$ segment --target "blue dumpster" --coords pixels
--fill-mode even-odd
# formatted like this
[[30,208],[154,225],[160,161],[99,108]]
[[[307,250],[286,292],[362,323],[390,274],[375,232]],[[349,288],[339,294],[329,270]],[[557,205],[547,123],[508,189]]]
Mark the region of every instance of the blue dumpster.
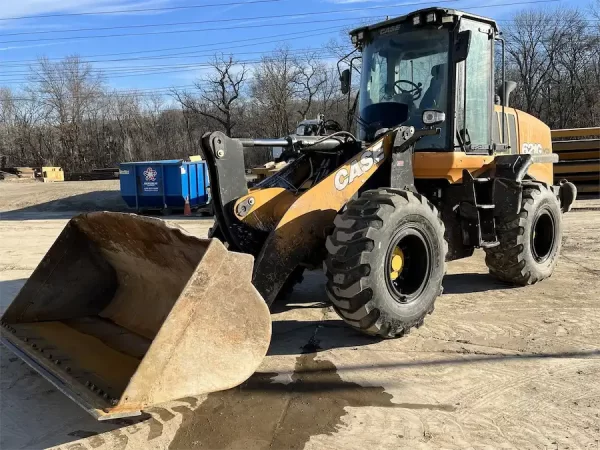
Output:
[[155,161],[120,163],[120,187],[121,195],[127,205],[137,210],[172,209],[183,209],[187,197],[192,208],[200,207],[206,205],[209,200],[208,190],[209,184],[207,167],[205,162],[190,162],[182,160],[163,160]]

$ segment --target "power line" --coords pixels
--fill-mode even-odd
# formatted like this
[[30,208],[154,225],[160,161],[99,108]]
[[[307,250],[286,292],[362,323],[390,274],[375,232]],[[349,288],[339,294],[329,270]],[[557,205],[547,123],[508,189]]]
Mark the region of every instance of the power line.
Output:
[[[121,76],[146,75],[153,75],[161,73],[166,73],[165,70],[171,70],[175,68],[189,68],[186,70],[193,70],[200,67],[205,67],[207,64],[196,63],[198,64],[175,65],[157,66],[155,65],[151,66],[152,70],[144,72],[148,66],[118,67],[111,70],[104,69],[101,73],[120,73]],[[537,0],[539,1],[523,2],[517,4],[532,3],[548,3],[555,0]],[[6,72],[2,75],[14,76],[20,74],[26,75],[28,72],[16,72],[6,73]],[[494,7],[510,5],[512,3],[506,3],[504,4],[488,5],[488,7]],[[361,19],[379,18],[383,16],[366,16]],[[6,82],[19,82],[22,80],[3,80]],[[298,25],[298,22],[288,24],[280,24],[283,25]],[[307,32],[299,32],[297,33],[286,33],[285,35],[297,34]],[[265,39],[269,37],[262,37],[254,39]],[[228,41],[231,42],[240,42],[240,40],[235,41]],[[472,9],[477,7],[473,7],[471,8],[463,8],[466,9]],[[343,29],[336,27],[330,27],[337,29]],[[215,43],[213,44],[206,44],[209,45],[218,45]],[[245,38],[244,42],[250,40]],[[248,52],[244,54],[249,54],[252,52]],[[164,57],[169,55],[160,55]],[[107,61],[99,61],[102,62],[109,62]],[[161,69],[162,66],[166,69]],[[309,23],[315,22],[314,20]],[[177,71],[181,72],[182,70]]]
[[[300,21],[264,25],[252,24],[246,25],[230,26],[225,29],[223,27],[190,29],[184,30],[174,30],[158,31],[138,33],[124,33],[105,35],[76,36],[56,38],[45,38],[21,40],[16,40],[0,41],[0,44],[17,43],[48,41],[68,41],[116,37],[137,36],[168,34],[191,33],[209,31],[228,31],[234,29],[248,29],[269,27],[270,28],[301,24],[307,24],[331,22],[350,21],[358,20],[354,17],[352,18],[346,18]],[[551,1],[560,1],[558,0],[548,0]],[[459,1],[457,0],[448,0],[451,1]]]
[[[106,95],[117,95],[122,96],[146,94],[151,95],[157,93],[167,93],[176,90],[194,89],[205,86],[207,83],[196,83],[194,84],[180,85],[151,88],[138,89],[108,90],[92,94],[97,96]],[[20,100],[24,101],[29,100],[47,100],[51,97],[20,97],[10,96],[9,99],[14,100]],[[90,95],[75,95],[67,97],[72,99],[79,98],[86,98]]]
[[[128,25],[105,27],[98,27],[82,28],[62,30],[48,30],[28,32],[7,33],[3,33],[2,36],[34,35],[57,33],[65,33],[87,31],[98,31],[122,29],[148,28],[157,27],[192,25],[211,23],[216,22],[213,20],[205,20],[201,21],[175,22],[167,22],[151,24]],[[231,22],[251,20],[262,20],[275,18],[292,17],[302,17],[318,15],[339,14],[350,12],[398,7],[407,5],[386,5],[384,6],[376,6],[370,7],[339,10],[333,10],[318,12],[296,13],[262,16],[219,19],[218,22]],[[496,20],[496,22],[507,23],[516,21],[513,19]],[[581,21],[599,22],[600,19],[588,19],[580,18]],[[446,0],[452,2],[459,0]]]
[[[66,96],[66,99],[69,100],[85,98],[101,98],[105,96],[130,97],[147,97],[154,96],[157,94],[167,95],[179,90],[196,89],[206,86],[206,84],[198,83],[200,84],[173,86],[169,86],[154,88],[142,89],[120,90],[104,91],[87,95]],[[17,101],[28,101],[32,102],[41,101],[47,101],[52,100],[52,98],[46,97],[19,97],[11,96],[6,99]],[[594,87],[599,86],[597,83],[584,83],[579,86],[590,86]]]
[[[122,73],[115,75],[111,75],[109,79],[130,77],[151,76],[165,74],[172,74],[192,71],[203,68],[210,67],[210,64],[203,63],[205,64],[197,64],[180,66],[174,69],[173,66],[169,66],[150,71],[142,72]],[[272,58],[241,60],[237,61],[236,64],[257,64],[263,62],[264,60],[271,61],[277,61],[277,58],[272,57]],[[6,79],[1,81],[4,83],[19,83],[25,80],[21,79]],[[316,61],[327,61],[336,56],[332,54],[328,54],[329,58],[323,57],[315,58]]]
[[[525,22],[528,20],[520,19],[499,19],[494,21],[499,22],[517,22],[522,23],[520,22]],[[575,20],[579,21],[592,22],[600,22],[600,19],[582,18],[576,18]],[[556,21],[564,22],[564,21],[560,19],[556,19]],[[592,26],[596,26],[594,25],[589,25]]]
[[[87,96],[69,97],[65,100],[88,99],[93,98],[116,97],[120,98],[135,97],[151,97],[156,96],[157,93],[150,92],[146,92],[136,93],[138,92],[124,93],[122,94],[118,92],[103,92],[105,93],[91,94]],[[48,102],[54,100],[46,97],[40,98],[13,97],[10,99],[14,101],[27,102]],[[159,95],[163,96],[171,94],[170,90],[162,92],[158,92]]]
[[[87,60],[87,58],[94,58],[110,56],[132,55],[177,50],[181,50],[201,48],[218,45],[222,45],[240,42],[237,38],[236,40],[216,42],[212,43],[197,45],[150,49],[133,51],[87,55],[77,55],[87,62],[116,62],[120,59],[106,60]],[[335,26],[291,33],[287,32],[273,35],[250,38],[245,38],[243,42],[256,41],[265,39],[269,40],[273,38],[293,36],[300,34],[310,37],[320,35],[316,34],[305,35],[308,33],[318,32],[328,30],[342,30],[346,28]],[[38,63],[39,59],[31,59],[29,60],[7,60],[2,63],[3,67],[24,66],[28,66],[32,63]],[[502,19],[496,21],[501,23],[516,22],[513,19]],[[64,57],[47,58],[48,61],[59,61],[64,60]],[[174,53],[170,53],[163,55],[157,55],[157,57],[177,55]],[[583,19],[581,20],[600,21],[600,19]],[[183,55],[188,53],[192,54],[197,52],[185,52],[180,54]],[[246,44],[243,46],[251,46],[257,44]],[[236,48],[240,46],[234,47],[227,47],[223,50],[230,48]],[[384,16],[369,16],[372,17],[386,17]],[[596,27],[596,25],[588,25],[591,27]],[[154,57],[148,57],[148,59],[154,59]],[[215,52],[221,49],[214,49]],[[126,58],[127,61],[133,58]],[[330,33],[320,33],[324,35]]]
[[[91,58],[107,56],[112,56],[129,55],[141,53],[148,53],[175,50],[181,50],[195,48],[203,48],[208,46],[228,44],[240,42],[240,39],[213,43],[197,45],[173,47],[165,48],[144,50],[101,54],[81,56],[83,58]],[[270,39],[278,37],[300,34],[304,34],[308,32],[329,30],[336,29],[336,30],[345,28],[336,26],[334,27],[329,27],[303,31],[292,33],[282,33],[273,35],[251,38],[243,38],[244,42],[266,39]],[[6,63],[29,62],[36,62],[39,60],[7,60]],[[49,58],[50,61],[55,60],[61,60],[65,58],[61,57],[58,57],[56,58]]]
[[[256,20],[263,20],[277,18],[317,16],[333,14],[342,14],[367,10],[371,10],[397,8],[407,6],[405,2],[404,4],[381,5],[360,8],[342,9],[337,9],[324,11],[281,14],[247,17],[219,19],[218,23]],[[216,22],[214,20],[204,20],[200,21],[174,22],[134,25],[126,25],[106,27],[99,27],[83,28],[63,30],[49,30],[29,32],[23,32],[4,34],[1,36],[31,35],[38,34],[61,33],[88,31],[94,31],[124,29],[145,28],[169,26],[196,25]],[[437,3],[455,2],[459,0],[442,0]]]
[[[199,83],[197,84],[159,87],[155,88],[137,89],[109,90],[91,93],[87,95],[68,95],[64,97],[67,99],[75,99],[95,97],[112,96],[126,97],[129,96],[151,96],[157,94],[168,94],[174,91],[200,88],[205,86],[205,84]],[[47,101],[52,99],[52,97],[37,96],[31,97],[27,97],[9,96],[8,99],[16,101]]]
[[[234,29],[272,27],[298,24],[313,23],[319,23],[350,20],[355,21],[361,18],[351,17],[349,18],[327,19],[285,23],[265,24],[252,24],[237,26],[228,26],[226,29],[222,27],[214,28],[199,28],[183,30],[168,30],[137,33],[123,33],[100,35],[87,35],[47,38],[41,38],[21,40],[16,40],[0,41],[1,44],[45,41],[82,40],[100,38],[153,35],[160,34],[186,33],[204,31],[218,31]],[[220,22],[275,19],[283,17],[301,17],[328,14],[341,14],[349,12],[355,12],[367,10],[399,8],[413,5],[422,5],[421,1],[420,2],[406,3],[389,5],[326,11],[322,12],[298,13],[293,14],[247,17],[220,20]],[[452,3],[460,0],[440,0],[435,3]],[[216,21],[203,21],[201,22],[189,22],[192,23],[212,23]],[[545,2],[552,1],[561,1],[559,0],[536,0]],[[129,28],[127,27],[113,27],[116,28]]]
[[[187,68],[175,69],[170,69],[166,68],[162,69],[157,69],[156,71],[140,73],[128,73],[113,75],[110,78],[111,80],[121,78],[144,77],[162,75],[171,75],[183,73],[190,72],[208,67],[208,66],[191,66]],[[1,80],[0,82],[6,85],[17,85],[22,84],[23,80],[19,79],[20,80]],[[262,60],[256,59],[248,60],[241,61],[241,63],[248,64],[258,64],[262,62]],[[321,61],[325,61],[327,59],[321,59]]]
[[[228,49],[237,48],[249,47],[269,43],[278,43],[287,42],[287,40],[272,41],[273,38],[282,37],[287,37],[299,35],[304,35],[295,39],[301,39],[330,34],[334,31],[342,31],[345,27],[336,26],[289,33],[283,33],[275,35],[253,38],[244,39],[243,42],[262,40],[267,38],[268,42],[255,42],[212,49],[208,55],[209,56],[223,49],[225,53],[229,54]],[[82,62],[91,63],[113,62],[139,60],[169,59],[182,56],[208,52],[210,50],[205,50],[202,52],[197,51],[191,52],[169,53],[161,55],[126,58],[98,60],[92,60],[87,59],[95,56],[81,56]],[[2,63],[2,67],[17,67],[22,66],[29,67],[33,64],[39,64],[39,59],[33,60],[15,60]],[[242,41],[238,40],[220,42],[209,44],[170,48],[173,49],[204,48],[208,46],[236,43]],[[158,49],[154,50],[148,50],[141,52],[128,52],[116,53],[113,55],[130,55],[138,53],[142,53],[158,51],[164,51],[169,49]],[[64,57],[58,58],[48,58],[48,61],[63,61]],[[108,56],[112,54],[96,55],[97,56]]]
[[[170,75],[198,71],[198,70],[211,68],[211,65],[188,65],[190,66],[171,68],[162,68],[149,71],[138,72],[132,71],[127,71],[119,73],[111,74],[109,78],[112,80],[117,78],[148,77],[160,75]],[[25,81],[22,77],[17,79],[8,79],[0,80],[0,84],[13,85],[17,85],[21,84]],[[240,64],[252,65],[261,63],[263,59],[252,58],[254,59],[247,59],[240,62]],[[318,61],[324,61],[328,58],[322,58]]]
[[198,5],[180,6],[153,8],[128,9],[101,11],[95,11],[75,13],[61,13],[41,15],[21,16],[16,17],[0,18],[0,21],[17,20],[38,18],[64,17],[73,16],[96,15],[101,15],[118,14],[138,12],[155,12],[202,8],[215,7],[222,7],[238,5],[244,5],[260,3],[267,3],[280,2],[285,0],[251,0],[249,1],[239,1],[227,3],[221,3]]
[[[21,40],[16,40],[0,41],[1,44],[47,41],[82,40],[103,38],[165,34],[186,33],[204,31],[223,31],[222,27],[218,28],[205,28],[185,30],[171,30],[136,33],[122,33],[103,35],[88,35],[53,38],[44,38]],[[531,1],[508,3],[500,3],[492,5],[485,5],[468,7],[462,8],[463,10],[500,7],[516,5],[547,3],[558,2],[562,0],[531,0]],[[350,9],[336,11],[336,13],[353,12],[374,9],[388,8],[387,9],[418,5],[422,5],[421,1],[420,2],[406,3],[390,5]],[[290,25],[292,23],[277,24],[261,25],[256,24],[229,27],[226,29],[258,28]],[[316,20],[300,22],[295,22],[295,24],[352,20],[356,20],[356,18],[341,18],[337,19]],[[286,17],[282,15],[274,16],[263,16],[262,19],[244,18],[244,20],[263,20],[267,18],[273,18]],[[455,2],[460,0],[439,0],[434,4]],[[298,16],[316,14],[325,14],[323,13],[300,13],[298,14],[291,14],[291,16]]]
[[[157,64],[149,65],[125,66],[110,68],[90,68],[89,72],[94,73],[107,74],[125,72],[135,73],[142,71],[164,68],[171,68],[188,67],[192,66],[197,67],[201,66],[203,67],[212,65],[212,61],[204,61],[204,62],[156,65]],[[291,55],[297,56],[310,55],[316,53],[323,55],[326,50],[328,55],[332,53],[327,49],[321,48],[313,48],[309,47],[307,48],[291,49],[287,51]],[[266,51],[244,52],[235,53],[231,53],[232,56],[259,55],[269,55],[273,53],[273,49]],[[18,71],[6,71],[0,75],[0,77],[5,76],[26,75],[31,74],[31,71],[16,70]],[[211,56],[211,54],[196,56],[196,58]],[[233,64],[238,64],[235,59]]]

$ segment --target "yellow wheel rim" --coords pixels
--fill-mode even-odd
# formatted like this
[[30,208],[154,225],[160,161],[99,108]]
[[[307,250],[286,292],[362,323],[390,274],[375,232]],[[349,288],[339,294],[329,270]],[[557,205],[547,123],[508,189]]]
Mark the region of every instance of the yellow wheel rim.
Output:
[[396,247],[393,252],[393,255],[391,259],[391,267],[390,276],[391,280],[396,280],[399,276],[404,266],[404,255],[402,251],[399,247]]

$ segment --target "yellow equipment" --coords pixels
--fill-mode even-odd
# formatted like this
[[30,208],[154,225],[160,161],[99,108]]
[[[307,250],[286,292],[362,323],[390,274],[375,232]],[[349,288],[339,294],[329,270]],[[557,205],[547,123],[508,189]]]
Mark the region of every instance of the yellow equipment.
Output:
[[[135,414],[148,405],[232,387],[249,377],[266,353],[270,336],[268,305],[300,279],[304,268],[324,267],[328,279],[326,290],[336,311],[346,323],[366,334],[388,338],[398,337],[421,325],[441,293],[446,261],[470,256],[475,248],[484,248],[490,273],[517,286],[534,283],[552,275],[560,250],[563,212],[569,211],[577,190],[565,180],[553,187],[553,177],[550,129],[534,117],[509,107],[509,95],[516,85],[502,79],[500,92],[494,94],[494,45],[500,34],[493,20],[449,9],[431,8],[352,31],[352,41],[362,56],[362,76],[356,118],[358,137],[342,130],[323,136],[292,136],[282,139],[231,139],[221,132],[207,133],[202,140],[202,152],[209,169],[215,218],[210,240],[197,239],[160,221],[126,214],[96,213],[73,218],[2,318],[2,341],[67,394],[100,419]],[[294,156],[284,168],[247,190],[243,153],[255,147],[283,147]],[[342,91],[349,94],[352,68],[341,72]]]
[[43,180],[45,182],[59,182],[64,181],[64,173],[61,167],[49,167],[44,166],[41,169]]

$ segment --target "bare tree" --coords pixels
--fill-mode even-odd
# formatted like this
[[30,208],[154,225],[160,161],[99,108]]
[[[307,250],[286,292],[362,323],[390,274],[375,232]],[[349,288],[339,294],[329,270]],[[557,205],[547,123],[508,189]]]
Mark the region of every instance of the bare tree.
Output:
[[215,55],[210,65],[212,73],[202,80],[195,83],[197,90],[201,93],[197,96],[188,92],[173,91],[173,95],[184,108],[213,120],[222,126],[227,136],[231,136],[236,123],[233,118],[235,105],[241,98],[247,75],[247,70],[245,64],[237,64],[231,55],[227,58]]
[[306,119],[307,113],[311,110],[313,103],[326,81],[326,69],[324,64],[318,59],[318,55],[314,53],[305,56],[304,58],[296,60],[297,70],[294,78],[292,81],[296,86],[296,95],[300,101],[300,109],[297,111],[301,119]]
[[[111,91],[106,89],[99,71],[74,55],[56,63],[43,58],[30,69],[30,82],[21,89],[0,88],[0,155],[11,165],[59,165],[69,172],[116,165],[123,161],[182,158],[198,153],[201,135],[216,128],[241,137],[280,137],[295,128],[296,120],[320,113],[345,125],[348,106],[347,98],[340,93],[339,74],[336,65],[323,61],[319,53],[298,54],[283,46],[265,57],[251,70],[235,62],[232,57],[215,56],[205,77],[197,82],[193,92],[175,91],[171,97],[159,93]],[[600,117],[600,0],[593,0],[586,12],[565,8],[554,11],[524,11],[516,13],[505,35],[507,42],[507,78],[517,81],[520,86],[511,98],[511,105],[538,116],[552,128],[598,126]],[[341,58],[353,50],[345,33],[339,40],[330,42],[328,48]],[[257,163],[253,155],[247,155],[248,165]]]
[[514,98],[513,105],[539,117],[552,127],[567,127],[574,123],[580,126],[591,126],[598,117],[598,78],[596,74],[600,74],[599,64],[598,35],[594,33],[585,17],[576,9],[559,9],[555,11],[523,11],[516,14],[512,24],[505,33],[508,53],[507,68],[507,77],[519,82]]
[[33,83],[32,89],[39,93],[41,106],[47,110],[49,119],[59,135],[60,151],[59,157],[61,164],[68,158],[72,164],[82,166],[86,165],[84,149],[81,144],[81,127],[103,90],[102,76],[93,70],[91,64],[83,62],[78,56],[70,56],[56,63],[50,61],[46,58],[42,58],[33,66],[31,79]]
[[292,125],[290,120],[293,109],[293,100],[298,96],[298,83],[300,72],[298,65],[289,48],[284,46],[278,49],[270,55],[263,57],[259,65],[255,68],[252,89],[253,98],[261,110],[265,128],[272,136],[280,136],[288,133]]
[[507,45],[507,51],[512,58],[518,69],[519,83],[520,90],[524,98],[525,110],[530,113],[536,113],[536,98],[540,90],[544,85],[552,68],[552,60],[554,56],[553,40],[548,37],[554,30],[555,21],[548,12],[531,10],[523,12],[515,16],[513,23],[505,32]]

